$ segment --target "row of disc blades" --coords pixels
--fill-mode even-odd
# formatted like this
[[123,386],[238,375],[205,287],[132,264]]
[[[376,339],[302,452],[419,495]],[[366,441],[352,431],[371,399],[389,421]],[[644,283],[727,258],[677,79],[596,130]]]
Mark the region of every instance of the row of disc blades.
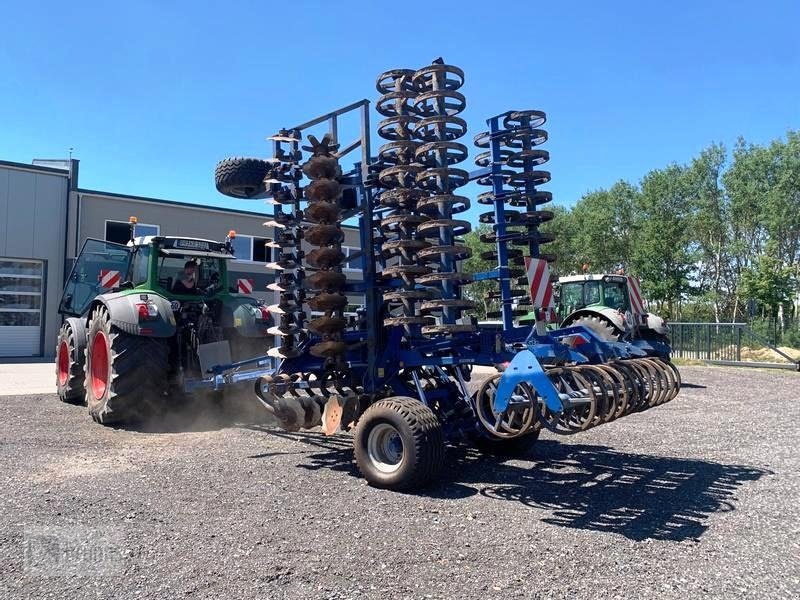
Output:
[[467,157],[467,147],[456,140],[466,134],[466,122],[458,115],[466,106],[465,97],[458,91],[464,81],[463,71],[456,67],[436,62],[420,70],[396,69],[379,75],[376,86],[381,95],[376,105],[378,112],[385,117],[378,125],[378,134],[388,141],[379,150],[380,170],[377,177],[382,191],[377,201],[384,210],[377,224],[381,233],[381,257],[385,265],[381,273],[391,289],[383,295],[387,314],[383,325],[404,327],[407,337],[413,336],[417,327],[424,336],[438,336],[474,330],[472,326],[459,323],[461,312],[473,304],[461,298],[460,287],[471,280],[457,269],[457,262],[470,257],[470,250],[454,239],[470,231],[470,223],[452,216],[469,209],[469,200],[453,192],[468,182],[468,172],[455,166]]
[[502,373],[487,379],[474,395],[475,409],[480,425],[490,436],[503,439],[523,436],[545,425],[558,434],[573,434],[665,403],[675,398],[681,388],[681,376],[674,364],[655,358],[633,358],[601,364],[584,364],[546,368],[547,376],[561,395],[569,397],[572,405],[559,415],[550,411],[530,384],[525,382],[518,384],[512,395],[512,401],[503,413],[494,410],[495,396]]
[[[305,334],[304,326],[322,339],[309,348],[311,354],[341,364],[345,350],[342,333],[346,325],[343,312],[348,300],[343,291],[347,280],[342,272],[344,235],[341,226],[341,185],[338,180],[341,171],[336,154],[338,145],[329,133],[320,140],[312,135],[308,135],[308,145],[301,147],[311,155],[301,166],[300,137],[297,132],[283,131],[269,139],[278,142],[274,166],[265,182],[281,186],[273,195],[271,201],[276,206],[273,218],[264,224],[277,230],[274,241],[267,245],[278,249],[278,258],[266,266],[276,272],[276,280],[267,287],[279,294],[279,302],[268,308],[276,317],[276,323],[268,332],[279,337],[279,343],[269,351],[271,356],[290,358],[299,355],[298,342]],[[304,304],[321,315],[305,324]],[[304,174],[311,181],[304,189],[299,184]],[[300,247],[303,240],[313,248],[306,253]],[[300,207],[301,200],[308,201],[304,211]],[[283,212],[283,205],[288,206],[290,212]],[[289,151],[282,149],[284,144],[289,144]]]
[[[498,262],[497,244],[505,246],[508,263],[509,271],[512,283],[511,298],[501,298],[500,291],[490,292],[490,299],[520,306],[511,313],[516,317],[529,313],[531,303],[528,292],[525,262],[527,256],[553,261],[554,255],[542,252],[540,247],[554,240],[554,236],[539,231],[539,226],[553,219],[553,212],[539,208],[552,200],[551,192],[539,191],[536,187],[550,181],[550,173],[539,168],[549,160],[549,153],[537,147],[547,141],[548,133],[540,127],[546,122],[545,112],[533,110],[508,112],[503,118],[500,130],[492,135],[488,130],[475,136],[474,143],[481,151],[474,160],[479,168],[492,167],[500,173],[503,184],[500,194],[494,190],[478,195],[478,203],[492,206],[494,210],[482,213],[479,222],[491,225],[491,231],[479,237],[482,242],[494,245],[495,249],[483,252],[481,259]],[[494,175],[478,178],[477,183],[486,186],[495,186]],[[499,239],[497,232],[498,223],[501,219],[505,222],[506,235]],[[489,317],[499,316],[501,311],[489,312]],[[501,209],[496,209],[499,198]]]
[[[274,240],[266,245],[277,250],[275,260],[267,263],[267,268],[275,272],[275,281],[266,288],[278,293],[279,302],[268,307],[273,316],[274,325],[267,331],[279,341],[267,352],[270,356],[281,358],[292,358],[299,355],[298,344],[304,333],[304,320],[303,305],[305,298],[303,288],[304,272],[302,267],[303,253],[301,249],[302,231],[299,209],[303,193],[300,183],[302,172],[299,166],[301,155],[299,148],[299,133],[283,130],[269,139],[276,143],[276,156],[271,161],[273,165],[264,183],[277,189],[269,200],[275,207],[273,218],[263,224],[275,230]],[[283,149],[288,143],[288,150]],[[284,206],[289,210],[284,212]]]
[[309,321],[308,329],[321,337],[321,341],[311,346],[310,351],[312,355],[328,359],[342,366],[346,346],[341,336],[346,324],[343,314],[347,303],[347,296],[343,293],[347,278],[342,272],[342,264],[345,258],[341,245],[344,240],[344,234],[341,227],[341,209],[339,201],[342,194],[341,186],[337,178],[341,177],[341,170],[335,153],[339,146],[328,133],[320,141],[312,135],[308,137],[309,145],[303,148],[312,153],[302,170],[312,182],[305,188],[305,196],[308,203],[304,217],[309,224],[304,229],[304,239],[315,248],[306,255],[306,265],[315,271],[306,279],[307,285],[314,293],[306,300],[310,308],[323,314]]

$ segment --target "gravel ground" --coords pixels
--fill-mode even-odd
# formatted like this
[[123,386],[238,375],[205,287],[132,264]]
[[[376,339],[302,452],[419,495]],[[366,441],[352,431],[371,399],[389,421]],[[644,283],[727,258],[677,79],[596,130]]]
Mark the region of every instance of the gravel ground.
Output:
[[800,482],[797,427],[800,403],[800,377],[796,373],[684,366],[685,388],[673,403],[564,439],[545,434],[524,460],[502,460],[453,449],[443,481],[423,493],[401,494],[369,488],[356,474],[348,437],[325,438],[317,433],[286,434],[264,426],[224,427],[200,420],[181,431],[150,432],[109,429],[93,424],[84,408],[60,404],[54,395],[0,398],[0,598],[510,598],[800,598]]

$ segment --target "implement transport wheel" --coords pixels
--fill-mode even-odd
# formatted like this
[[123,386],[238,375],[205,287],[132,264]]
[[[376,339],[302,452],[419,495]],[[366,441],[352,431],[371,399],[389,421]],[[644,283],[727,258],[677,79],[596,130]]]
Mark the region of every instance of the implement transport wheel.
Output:
[[420,487],[436,478],[441,470],[444,460],[444,441],[440,423],[434,413],[417,399],[409,397],[391,397],[377,402],[367,409],[358,422],[354,436],[355,457],[358,468],[370,485],[395,490],[407,490]]
[[56,385],[59,398],[62,402],[74,404],[81,404],[85,401],[84,347],[85,329],[79,321],[73,320],[63,323],[59,332],[56,349],[55,371],[56,375]]
[[225,195],[241,199],[257,199],[266,197],[267,191],[264,181],[270,169],[270,163],[262,159],[234,157],[222,160],[217,165],[215,171],[215,184],[218,191]]
[[88,329],[85,370],[86,386],[86,399],[89,411],[94,420],[102,424],[107,424],[139,422],[147,418],[158,415],[162,406],[163,393],[166,389],[169,351],[166,339],[130,335],[112,325],[106,307],[98,306],[93,310]]

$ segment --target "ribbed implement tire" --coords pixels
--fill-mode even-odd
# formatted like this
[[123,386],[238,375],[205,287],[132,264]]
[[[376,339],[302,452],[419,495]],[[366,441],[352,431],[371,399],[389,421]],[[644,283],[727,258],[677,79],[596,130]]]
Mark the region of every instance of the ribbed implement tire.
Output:
[[225,195],[240,199],[257,199],[266,197],[266,187],[264,180],[270,168],[270,163],[262,159],[238,157],[223,159],[217,165],[215,171],[215,184],[218,191]]
[[[354,433],[355,458],[358,468],[370,485],[399,491],[419,488],[435,479],[441,471],[444,461],[444,439],[440,423],[434,413],[418,399],[407,397],[391,397],[377,402],[368,408],[359,420]],[[378,426],[388,425],[395,429],[402,443],[402,458],[397,469],[390,473],[382,472],[371,459],[368,445],[371,432]]]
[[77,332],[69,322],[65,322],[59,332],[56,348],[55,368],[57,393],[61,401],[72,404],[82,404],[85,399],[85,383],[83,341],[78,336],[85,336],[85,331],[82,327]]
[[[107,310],[101,305],[93,310],[88,328],[85,371],[86,385],[86,399],[89,411],[94,420],[102,424],[120,424],[140,422],[158,415],[163,407],[163,393],[167,386],[169,351],[166,339],[131,335],[120,330],[111,324]],[[103,360],[103,346],[106,354]]]

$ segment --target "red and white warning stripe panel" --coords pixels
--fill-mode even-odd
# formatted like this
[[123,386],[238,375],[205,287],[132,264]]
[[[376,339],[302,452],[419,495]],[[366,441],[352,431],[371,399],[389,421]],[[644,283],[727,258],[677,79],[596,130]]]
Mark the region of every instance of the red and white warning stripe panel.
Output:
[[238,293],[247,294],[252,294],[254,285],[253,279],[247,278],[238,278],[237,281],[237,289]]
[[642,297],[640,281],[636,277],[628,276],[627,279],[628,289],[632,313],[636,316],[644,314],[647,312]]
[[121,278],[120,272],[115,270],[102,269],[100,270],[99,279],[100,287],[104,289],[116,289],[119,287]]
[[541,308],[552,308],[554,299],[552,282],[550,280],[549,266],[546,260],[542,259],[536,259],[529,257],[525,257],[525,263],[528,281],[530,288],[530,295],[534,309]]

